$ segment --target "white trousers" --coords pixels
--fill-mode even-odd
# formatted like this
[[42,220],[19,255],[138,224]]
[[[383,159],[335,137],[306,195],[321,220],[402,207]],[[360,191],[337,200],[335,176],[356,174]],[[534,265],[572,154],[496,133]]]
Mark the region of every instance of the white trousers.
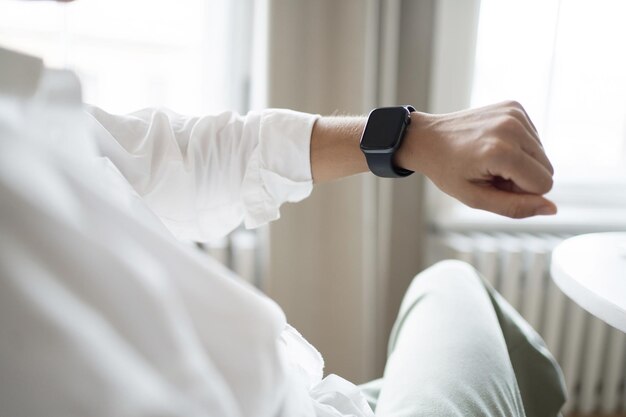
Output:
[[389,354],[383,378],[371,382],[361,386],[377,416],[417,416],[440,417],[447,416],[516,417],[556,417],[565,400],[565,390],[561,370],[540,337],[502,297],[486,283],[470,265],[457,261],[446,261],[435,265],[417,276],[406,293],[389,340]]

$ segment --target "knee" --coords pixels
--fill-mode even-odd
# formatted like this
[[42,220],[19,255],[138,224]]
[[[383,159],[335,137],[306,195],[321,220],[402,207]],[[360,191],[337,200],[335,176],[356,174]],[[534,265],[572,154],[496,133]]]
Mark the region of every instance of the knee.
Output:
[[424,285],[448,288],[456,288],[479,285],[482,286],[482,280],[476,269],[471,265],[465,262],[457,260],[445,260],[437,263],[428,268],[416,276],[411,284],[411,287]]
[[468,276],[472,276],[477,275],[476,269],[470,264],[466,262],[458,260],[452,259],[437,262],[425,270],[424,273],[429,272],[429,273],[447,275]]
[[465,262],[458,260],[443,260],[431,266],[415,277],[419,278],[443,280],[456,279],[477,279],[479,274],[473,266]]

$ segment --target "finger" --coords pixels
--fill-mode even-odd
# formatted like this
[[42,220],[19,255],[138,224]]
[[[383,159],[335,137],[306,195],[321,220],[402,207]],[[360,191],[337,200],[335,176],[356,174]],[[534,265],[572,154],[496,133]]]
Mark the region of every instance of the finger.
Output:
[[470,189],[472,196],[468,199],[470,207],[485,210],[508,217],[515,218],[524,218],[539,215],[551,215],[556,214],[557,209],[555,204],[542,196],[531,194],[514,193],[500,190],[492,187],[480,185],[476,185]]
[[533,132],[537,140],[541,143],[540,139],[538,135],[538,131],[535,126],[525,109],[520,103],[513,101],[509,103],[511,114],[518,118],[525,126],[529,131]]
[[[529,155],[535,159],[540,163],[552,174],[554,174],[554,169],[545,152],[539,140],[528,131],[528,127],[523,125],[516,117],[510,128],[511,137],[515,137],[518,138],[520,147]],[[518,130],[521,125],[525,132],[530,134],[530,136],[526,135],[519,135]]]
[[512,111],[512,113],[521,115],[520,120],[521,122],[522,120],[524,124],[527,125],[530,130],[538,134],[538,130],[536,128],[534,124],[528,115],[525,109],[519,102],[512,100],[508,101],[497,103],[493,106],[496,108],[507,108]]
[[526,145],[521,145],[521,149],[547,169],[550,174],[554,176],[554,168],[544,151],[541,147],[535,144],[524,144]]
[[525,152],[518,148],[507,149],[503,146],[497,155],[493,155],[487,166],[488,174],[492,177],[501,177],[512,182],[525,192],[535,194],[545,194],[552,188],[553,182],[552,175],[547,168]]
[[538,131],[528,114],[524,108],[519,102],[515,101],[504,101],[506,102],[496,103],[493,107],[496,109],[502,110],[503,107],[507,109],[507,113],[520,121],[538,143],[542,145],[541,139],[539,137]]
[[520,105],[521,109],[524,114],[525,118],[525,120],[527,120],[530,125],[535,133],[537,133],[537,138],[541,144],[541,141],[538,135],[539,132],[538,131],[532,120],[526,111],[523,106]]

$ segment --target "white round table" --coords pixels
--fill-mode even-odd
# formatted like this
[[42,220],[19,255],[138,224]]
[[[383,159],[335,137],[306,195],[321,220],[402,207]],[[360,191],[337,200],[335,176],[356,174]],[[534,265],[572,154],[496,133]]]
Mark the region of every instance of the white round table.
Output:
[[551,274],[554,281],[565,294],[587,311],[614,327],[626,333],[626,232],[616,232],[614,233],[598,233],[582,235],[567,239],[558,245],[553,251],[551,265]]

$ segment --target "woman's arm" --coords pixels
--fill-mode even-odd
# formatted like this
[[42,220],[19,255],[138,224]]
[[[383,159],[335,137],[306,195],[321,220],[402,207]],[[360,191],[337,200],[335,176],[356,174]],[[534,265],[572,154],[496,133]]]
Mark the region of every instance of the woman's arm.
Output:
[[[546,156],[534,126],[521,105],[515,102],[504,102],[481,108],[440,115],[413,112],[404,140],[396,155],[396,166],[422,173],[430,178],[440,189],[471,207],[482,209],[515,218],[552,214],[556,213],[556,205],[542,196],[552,188],[553,168]],[[359,147],[360,138],[366,122],[365,118],[326,117],[318,120],[314,126],[311,139],[311,167],[314,182],[319,183],[369,170],[365,158]]]

